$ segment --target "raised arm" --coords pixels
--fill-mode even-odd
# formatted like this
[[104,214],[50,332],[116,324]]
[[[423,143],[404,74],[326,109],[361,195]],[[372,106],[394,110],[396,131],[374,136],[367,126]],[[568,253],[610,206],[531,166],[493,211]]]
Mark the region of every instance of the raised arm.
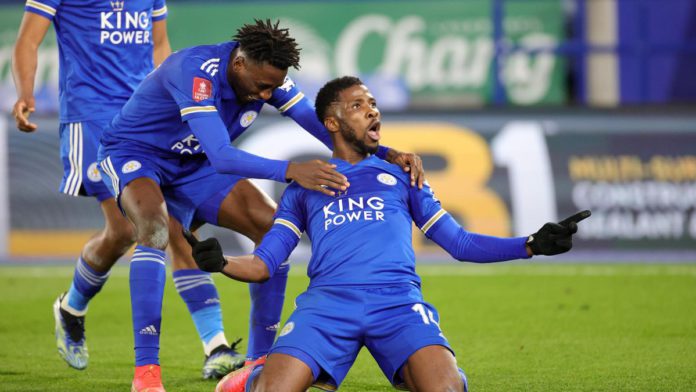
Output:
[[14,47],[12,61],[12,72],[18,99],[13,106],[13,114],[18,129],[24,132],[34,132],[37,128],[37,124],[29,122],[29,118],[35,109],[34,86],[38,60],[38,49],[46,34],[51,22],[49,18],[30,12],[25,12],[19,29],[18,36]]

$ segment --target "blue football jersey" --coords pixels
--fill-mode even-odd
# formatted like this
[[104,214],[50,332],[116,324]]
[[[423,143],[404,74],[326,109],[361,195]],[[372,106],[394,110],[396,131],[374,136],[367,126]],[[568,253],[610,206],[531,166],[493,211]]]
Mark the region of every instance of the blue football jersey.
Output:
[[[232,41],[215,45],[196,46],[175,52],[143,81],[106,130],[102,138],[102,144],[107,151],[113,148],[126,148],[149,152],[161,157],[179,157],[204,153],[187,121],[200,117],[219,116],[224,124],[231,140],[235,139],[253,123],[265,102],[275,106],[283,115],[287,115],[300,122],[296,117],[312,117],[310,131],[328,141],[328,134],[316,118],[307,99],[290,78],[286,78],[285,83],[274,91],[269,101],[259,100],[244,104],[238,104],[235,94],[226,77],[227,67],[232,52],[239,44]],[[298,109],[303,108],[300,115]]]
[[[312,242],[312,255],[308,268],[310,287],[338,285],[360,286],[387,285],[409,283],[420,285],[420,279],[415,271],[415,257],[412,245],[412,221],[416,224],[426,235],[446,213],[426,183],[422,190],[410,186],[410,176],[397,166],[372,156],[354,165],[335,159],[330,160],[352,185],[345,191],[332,198],[316,191],[307,190],[294,183],[289,186],[283,194],[273,227],[255,253],[268,264],[279,263],[286,259],[305,231]],[[274,235],[293,239],[282,241],[287,246],[281,250],[272,244]]]
[[111,119],[128,99],[136,87],[153,68],[153,53],[152,22],[166,18],[167,10],[164,0],[27,0],[25,10],[45,17],[52,21],[56,32],[59,51],[59,82],[60,120],[64,122]]

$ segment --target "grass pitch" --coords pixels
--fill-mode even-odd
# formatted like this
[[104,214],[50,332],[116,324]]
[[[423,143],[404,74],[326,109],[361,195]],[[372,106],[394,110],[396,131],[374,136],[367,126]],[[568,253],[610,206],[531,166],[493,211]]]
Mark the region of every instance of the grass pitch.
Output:
[[[516,263],[485,266],[452,264],[440,266],[423,266],[418,270],[423,278],[425,299],[437,306],[441,316],[441,327],[457,353],[460,366],[467,372],[471,391],[696,391],[696,265],[561,265]],[[58,357],[54,343],[51,305],[58,294],[69,286],[72,267],[0,267],[0,391],[128,391],[131,382],[133,357],[127,270],[122,267],[115,269],[107,285],[91,304],[86,324],[90,356],[90,365],[84,372],[71,369]],[[216,383],[199,379],[203,356],[201,345],[186,309],[170,279],[165,292],[161,357],[165,386],[168,391],[212,391]],[[228,339],[246,335],[249,303],[246,285],[218,276],[216,282],[221,295]],[[364,350],[342,386],[341,391],[392,391],[390,386],[368,353]],[[308,284],[301,267],[294,269],[289,282],[285,317],[292,308],[292,301]]]

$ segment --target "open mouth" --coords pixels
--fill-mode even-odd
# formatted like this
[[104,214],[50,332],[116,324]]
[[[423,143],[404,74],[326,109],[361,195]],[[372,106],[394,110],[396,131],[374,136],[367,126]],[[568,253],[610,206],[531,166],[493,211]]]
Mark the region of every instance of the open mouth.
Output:
[[379,141],[380,139],[380,135],[381,123],[378,121],[373,122],[367,130],[367,134],[370,139],[375,142]]

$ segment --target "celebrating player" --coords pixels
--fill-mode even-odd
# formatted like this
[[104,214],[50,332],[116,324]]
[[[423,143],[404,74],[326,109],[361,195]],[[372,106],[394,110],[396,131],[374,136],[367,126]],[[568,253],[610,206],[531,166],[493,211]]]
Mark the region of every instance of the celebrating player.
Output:
[[224,257],[219,243],[213,238],[200,242],[187,233],[196,261],[201,269],[224,274],[236,280],[258,282],[272,278],[306,231],[312,242],[312,257],[308,266],[309,288],[296,299],[297,308],[286,322],[265,363],[241,368],[222,379],[216,388],[217,392],[256,391],[304,391],[312,385],[329,391],[338,388],[362,347],[366,346],[392,384],[413,391],[463,391],[468,387],[464,372],[458,368],[453,352],[439,327],[439,317],[435,308],[423,300],[411,240],[411,220],[415,222],[424,234],[459,260],[485,263],[530,257],[534,254],[552,255],[568,251],[579,221],[590,215],[588,210],[559,223],[547,223],[534,236],[514,238],[491,237],[467,232],[444,210],[427,185],[421,191],[409,186],[409,178],[397,167],[374,157],[380,138],[380,114],[375,99],[358,78],[344,77],[329,82],[319,91],[316,102],[316,114],[329,131],[334,145],[333,163],[352,185],[338,196],[307,191],[294,182],[283,194],[273,226],[252,256]]
[[[159,335],[146,333],[151,329],[160,331],[165,249],[169,243],[173,248],[191,250],[180,231],[167,233],[167,214],[171,214],[186,228],[207,222],[235,230],[258,243],[272,224],[275,205],[269,198],[244,177],[268,179],[284,182],[291,180],[320,194],[333,195],[332,189],[346,190],[350,184],[331,164],[317,160],[301,163],[267,159],[237,149],[230,143],[251,126],[265,103],[271,104],[330,147],[329,134],[318,120],[310,103],[287,76],[288,67],[299,67],[299,48],[287,30],[268,20],[245,25],[238,30],[234,41],[185,49],[172,54],[163,64],[143,81],[104,133],[99,154],[101,168],[111,179],[109,185],[126,215],[134,223],[138,243],[130,265],[131,292],[135,338],[136,374],[147,369],[156,369],[156,375],[146,384],[154,390],[162,390],[158,363]],[[253,360],[266,354],[272,344],[280,317],[289,267],[285,264],[268,283],[250,286],[252,302],[248,359]],[[380,153],[409,170],[412,183],[422,185],[422,169],[419,157],[383,148]]]
[[[167,8],[164,0],[62,2],[58,0],[28,0],[14,51],[13,70],[18,98],[13,111],[19,130],[32,133],[38,126],[28,120],[34,109],[33,92],[37,61],[37,50],[52,21],[56,31],[60,56],[60,127],[61,153],[64,169],[61,192],[74,196],[93,196],[99,201],[105,220],[105,227],[85,244],[76,266],[72,285],[66,294],[59,296],[54,305],[58,351],[68,364],[77,369],[84,369],[89,361],[84,331],[84,321],[88,303],[100,290],[107,280],[111,267],[133,245],[135,235],[132,225],[120,212],[113,197],[102,181],[97,165],[97,151],[102,131],[153,67],[160,64],[171,52],[166,29]],[[243,358],[230,348],[225,338],[218,295],[210,275],[197,269],[188,250],[174,253],[173,264],[175,285],[188,307],[201,338],[206,356],[202,373],[205,378],[219,378],[243,363]],[[149,333],[159,334],[159,327]]]

